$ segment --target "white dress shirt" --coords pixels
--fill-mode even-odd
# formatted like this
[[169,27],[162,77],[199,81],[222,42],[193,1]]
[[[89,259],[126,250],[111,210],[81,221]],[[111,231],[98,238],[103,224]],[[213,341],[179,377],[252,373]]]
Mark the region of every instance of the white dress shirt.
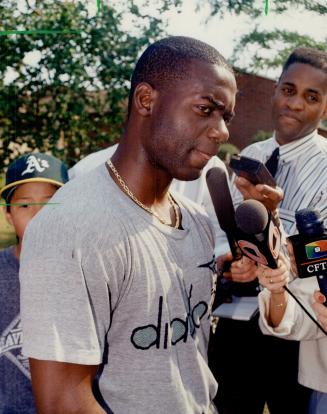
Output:
[[[279,146],[279,162],[275,178],[278,186],[282,188],[284,192],[284,197],[279,206],[279,214],[285,230],[288,235],[292,235],[297,233],[295,218],[296,211],[310,206],[320,211],[327,228],[327,182],[326,178],[327,166],[327,139],[319,135],[316,130],[302,138],[281,146],[278,144],[274,136],[270,139],[253,144],[243,150],[242,155],[257,159],[265,163],[272,153],[275,148]],[[233,185],[232,192],[233,200],[236,206],[243,201],[243,197],[239,191]]]

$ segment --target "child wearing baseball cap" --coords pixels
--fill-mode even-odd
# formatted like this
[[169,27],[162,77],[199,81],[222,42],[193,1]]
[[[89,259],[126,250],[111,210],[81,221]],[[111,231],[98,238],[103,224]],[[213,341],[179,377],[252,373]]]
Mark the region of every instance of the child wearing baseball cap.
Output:
[[42,153],[30,153],[22,156],[9,165],[6,175],[5,185],[0,191],[0,195],[5,201],[5,215],[7,220],[14,228],[17,238],[17,244],[0,251],[0,347],[1,351],[0,364],[0,412],[32,414],[36,413],[32,392],[28,359],[22,355],[22,336],[19,306],[19,258],[24,232],[27,225],[34,216],[50,199],[60,186],[68,181],[68,171],[63,162],[52,156]]

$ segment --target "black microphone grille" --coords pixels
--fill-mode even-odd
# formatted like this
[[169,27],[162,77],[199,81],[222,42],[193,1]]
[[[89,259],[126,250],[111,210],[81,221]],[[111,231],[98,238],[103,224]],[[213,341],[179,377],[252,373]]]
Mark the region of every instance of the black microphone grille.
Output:
[[256,200],[246,200],[238,206],[235,212],[235,219],[237,227],[244,232],[248,234],[257,234],[262,233],[268,224],[269,218],[267,210],[263,204]]

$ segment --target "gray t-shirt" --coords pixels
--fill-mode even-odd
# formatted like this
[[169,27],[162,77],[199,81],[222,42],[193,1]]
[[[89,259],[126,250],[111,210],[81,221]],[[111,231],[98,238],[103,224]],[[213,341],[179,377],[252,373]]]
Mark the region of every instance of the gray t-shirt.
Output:
[[24,353],[33,358],[83,364],[103,364],[99,376],[99,388],[104,401],[114,414],[206,414],[217,389],[217,384],[207,365],[207,350],[209,331],[209,309],[214,278],[213,267],[213,237],[209,219],[203,210],[187,199],[174,195],[181,209],[183,230],[178,230],[162,224],[153,216],[138,206],[113,182],[103,164],[89,174],[73,180],[60,189],[50,201],[57,204],[47,206],[32,220],[25,234],[21,262],[21,311],[24,335]]

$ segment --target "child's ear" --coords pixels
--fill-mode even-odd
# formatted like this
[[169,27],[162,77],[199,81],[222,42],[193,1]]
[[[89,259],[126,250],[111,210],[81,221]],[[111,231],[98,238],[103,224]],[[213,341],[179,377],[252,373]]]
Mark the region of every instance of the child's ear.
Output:
[[4,208],[3,206],[3,211],[5,218],[9,225],[10,224],[11,226],[15,226],[13,224],[12,214],[11,216],[10,210],[8,210],[6,206]]

